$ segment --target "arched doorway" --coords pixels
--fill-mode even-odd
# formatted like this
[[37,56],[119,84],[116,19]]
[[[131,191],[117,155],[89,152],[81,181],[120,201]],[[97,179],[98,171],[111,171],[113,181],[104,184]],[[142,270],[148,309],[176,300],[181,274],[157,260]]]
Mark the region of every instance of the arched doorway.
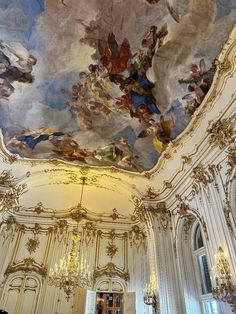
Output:
[[117,278],[100,278],[96,283],[94,287],[96,292],[96,314],[124,314],[124,298],[125,284],[121,279]]

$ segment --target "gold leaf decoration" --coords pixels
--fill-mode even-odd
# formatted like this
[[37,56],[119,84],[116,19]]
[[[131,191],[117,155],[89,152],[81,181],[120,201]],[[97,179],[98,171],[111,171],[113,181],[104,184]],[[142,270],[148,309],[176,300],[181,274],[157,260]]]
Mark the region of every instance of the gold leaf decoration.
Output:
[[116,254],[118,252],[118,248],[114,243],[110,243],[110,241],[106,247],[106,251],[107,255],[108,256],[112,259]]
[[34,238],[28,238],[28,240],[26,244],[27,249],[30,254],[31,254],[36,251],[36,248],[38,248],[40,243],[38,238],[36,237]]
[[235,133],[234,127],[236,118],[236,114],[230,117],[231,118],[219,120],[212,125],[208,130],[209,135],[210,134],[209,142],[215,146],[217,146],[221,149],[223,149],[234,142],[236,131]]

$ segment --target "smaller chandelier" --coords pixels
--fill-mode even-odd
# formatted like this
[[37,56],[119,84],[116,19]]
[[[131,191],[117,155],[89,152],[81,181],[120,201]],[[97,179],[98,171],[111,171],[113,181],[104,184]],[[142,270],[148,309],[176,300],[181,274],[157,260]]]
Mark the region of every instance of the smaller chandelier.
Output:
[[219,247],[216,257],[216,265],[214,266],[212,270],[213,276],[213,283],[214,287],[212,290],[212,294],[215,299],[221,301],[226,302],[230,304],[234,304],[236,300],[235,295],[235,289],[232,282],[232,277],[229,264],[225,256],[223,249]]
[[82,254],[81,259],[77,248],[77,244],[80,239],[78,235],[72,235],[72,247],[68,254],[61,258],[58,265],[55,263],[54,269],[50,268],[49,279],[49,285],[53,285],[62,289],[67,294],[65,295],[68,302],[74,289],[78,287],[83,288],[91,286],[93,277],[92,271],[90,271],[89,266],[86,261]]
[[144,297],[144,303],[147,305],[152,305],[153,308],[156,308],[157,302],[157,298],[153,288],[152,288],[151,284],[146,284],[146,286],[144,290],[143,289]]

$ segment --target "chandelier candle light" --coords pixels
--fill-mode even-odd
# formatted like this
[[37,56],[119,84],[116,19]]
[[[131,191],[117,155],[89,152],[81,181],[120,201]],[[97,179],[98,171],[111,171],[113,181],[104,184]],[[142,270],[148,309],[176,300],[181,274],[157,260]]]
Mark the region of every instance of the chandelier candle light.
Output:
[[89,266],[83,256],[83,254],[79,259],[79,252],[76,245],[80,239],[77,235],[72,235],[72,247],[68,254],[61,258],[58,265],[56,263],[54,269],[50,269],[49,278],[49,284],[63,289],[66,294],[67,301],[69,301],[71,295],[74,289],[78,287],[84,288],[90,286],[92,283],[92,273],[89,268]]
[[216,264],[213,268],[212,270],[214,287],[212,291],[213,297],[217,300],[229,303],[234,309],[236,300],[235,296],[235,289],[232,282],[232,277],[229,264],[225,256],[223,249],[219,247],[216,257]]
[[148,284],[146,284],[146,286],[144,290],[143,289],[144,297],[144,303],[147,305],[153,305],[151,306],[155,309],[157,304],[157,300],[154,290],[151,285],[150,283]]
[[[88,287],[92,285],[93,278],[93,274],[86,260],[83,255],[84,254],[80,255],[78,248],[78,242],[80,241],[80,237],[78,235],[78,225],[77,230],[73,235],[71,239],[72,241],[72,247],[68,254],[60,259],[59,264],[55,264],[54,269],[51,268],[49,274],[49,285],[53,285],[62,289],[67,294],[65,295],[68,302],[74,289],[79,287],[82,288]],[[83,191],[85,183],[86,177],[81,178],[82,183],[82,187],[81,191],[80,202],[77,207],[82,208],[82,201]]]

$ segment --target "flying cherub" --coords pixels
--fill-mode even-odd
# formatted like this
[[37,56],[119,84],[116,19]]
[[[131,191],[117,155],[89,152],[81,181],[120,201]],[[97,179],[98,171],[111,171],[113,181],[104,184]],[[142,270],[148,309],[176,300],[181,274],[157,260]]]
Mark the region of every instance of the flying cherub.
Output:
[[164,119],[162,116],[159,122],[151,118],[148,122],[149,125],[148,128],[140,132],[140,133],[137,138],[143,138],[148,136],[152,136],[153,138],[153,144],[156,150],[160,153],[164,150],[167,144],[171,141],[171,136],[170,138],[171,133],[171,129],[173,128],[175,124],[173,119],[168,120],[164,120]]
[[113,75],[118,74],[123,72],[127,69],[129,60],[133,57],[132,56],[130,44],[127,38],[124,39],[121,45],[122,46],[119,46],[113,33],[108,34],[108,45],[104,50],[99,41],[98,48],[101,56],[100,60],[101,64],[105,67],[109,75]]

